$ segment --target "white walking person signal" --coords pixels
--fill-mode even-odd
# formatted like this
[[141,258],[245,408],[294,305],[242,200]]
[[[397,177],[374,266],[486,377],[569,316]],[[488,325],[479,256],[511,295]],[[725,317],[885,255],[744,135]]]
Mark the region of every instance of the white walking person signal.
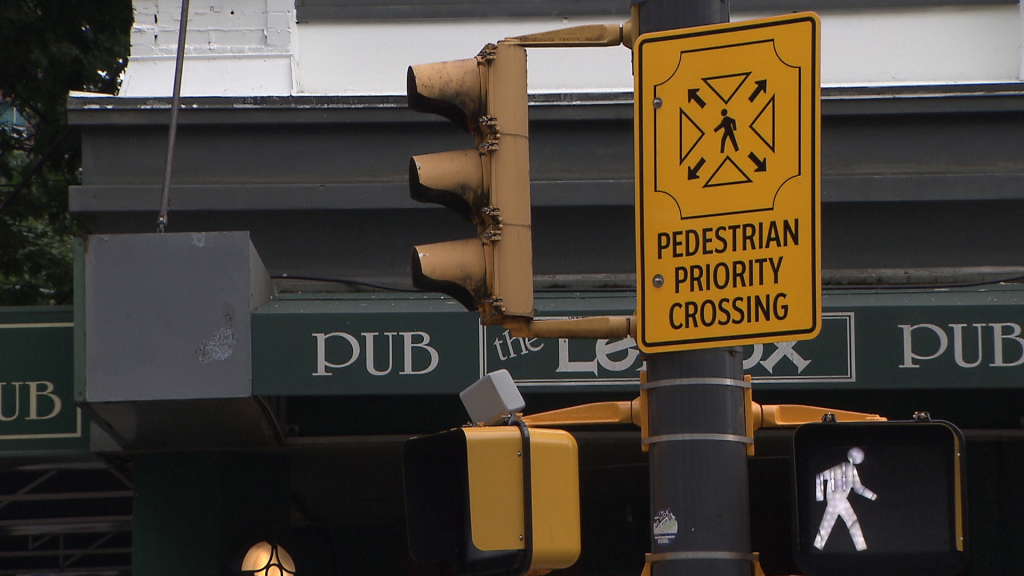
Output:
[[856,468],[864,459],[864,453],[862,449],[853,446],[848,452],[848,462],[843,462],[816,475],[816,500],[828,502],[813,545],[820,550],[823,549],[837,518],[841,516],[848,528],[849,533],[857,550],[862,551],[868,548],[858,519],[848,500],[851,490],[872,501],[878,498],[876,494],[862,485]]

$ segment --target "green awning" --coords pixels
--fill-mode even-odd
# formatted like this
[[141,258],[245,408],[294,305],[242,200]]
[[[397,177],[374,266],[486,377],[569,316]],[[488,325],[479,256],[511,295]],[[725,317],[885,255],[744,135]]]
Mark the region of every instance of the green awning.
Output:
[[[507,368],[525,392],[587,392],[636,390],[644,360],[632,339],[616,340],[517,339],[500,326],[480,327],[477,316],[450,299],[434,295],[323,294],[279,296],[253,314],[253,389],[258,395],[403,395],[456,394],[488,371]],[[827,291],[825,295],[822,332],[815,340],[761,344],[744,348],[744,369],[753,376],[755,390],[904,389],[945,388],[1015,388],[1024,386],[1024,288],[1018,285],[997,285],[984,288]],[[570,317],[604,314],[631,314],[636,303],[632,294],[621,292],[539,293],[536,302],[538,315]]]

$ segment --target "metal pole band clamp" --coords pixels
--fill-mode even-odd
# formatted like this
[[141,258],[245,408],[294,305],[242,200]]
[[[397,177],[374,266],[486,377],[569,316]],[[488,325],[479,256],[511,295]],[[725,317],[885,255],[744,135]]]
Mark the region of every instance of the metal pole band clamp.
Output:
[[703,385],[730,386],[747,389],[751,388],[751,384],[741,379],[713,377],[707,378],[676,378],[652,381],[641,384],[641,389],[646,390],[654,388],[674,386]]
[[642,445],[648,445],[661,442],[705,440],[738,442],[746,444],[753,444],[754,440],[750,437],[737,435],[727,434],[701,433],[684,433],[680,434],[671,434],[655,436],[642,439]]
[[646,562],[653,562],[679,560],[736,560],[753,562],[757,560],[756,556],[753,554],[737,552],[713,551],[685,551],[681,552],[671,552],[652,554],[648,552],[645,556]]

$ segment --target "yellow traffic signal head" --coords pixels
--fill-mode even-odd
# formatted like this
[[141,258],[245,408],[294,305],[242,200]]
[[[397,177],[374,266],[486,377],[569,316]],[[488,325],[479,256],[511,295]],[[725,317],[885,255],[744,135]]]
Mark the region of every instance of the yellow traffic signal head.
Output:
[[[464,241],[416,247],[412,269],[414,285],[421,289],[440,291],[454,297],[470,310],[479,311],[483,324],[500,324],[505,317],[533,318],[533,285],[526,52],[522,46],[505,42],[487,45],[476,58],[409,67],[407,81],[409,108],[444,116],[475,136],[475,149],[414,156],[409,165],[411,198],[446,206],[477,225],[477,245]],[[469,258],[465,263],[451,260]]]

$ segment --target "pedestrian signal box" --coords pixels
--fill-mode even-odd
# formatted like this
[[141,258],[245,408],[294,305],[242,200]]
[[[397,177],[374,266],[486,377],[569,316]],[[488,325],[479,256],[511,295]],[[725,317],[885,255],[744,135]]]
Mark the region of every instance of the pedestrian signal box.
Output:
[[581,552],[578,459],[576,440],[566,431],[528,428],[521,423],[516,426],[468,427],[406,441],[403,457],[407,518],[410,553],[417,561],[449,563],[459,576],[495,575],[522,576],[531,571],[565,568],[573,565]]
[[809,576],[884,575],[888,574],[941,576],[957,574],[967,560],[963,474],[963,438],[957,427],[941,421],[921,422],[816,423],[800,426],[794,434],[794,464],[796,519],[795,558],[798,566]]

